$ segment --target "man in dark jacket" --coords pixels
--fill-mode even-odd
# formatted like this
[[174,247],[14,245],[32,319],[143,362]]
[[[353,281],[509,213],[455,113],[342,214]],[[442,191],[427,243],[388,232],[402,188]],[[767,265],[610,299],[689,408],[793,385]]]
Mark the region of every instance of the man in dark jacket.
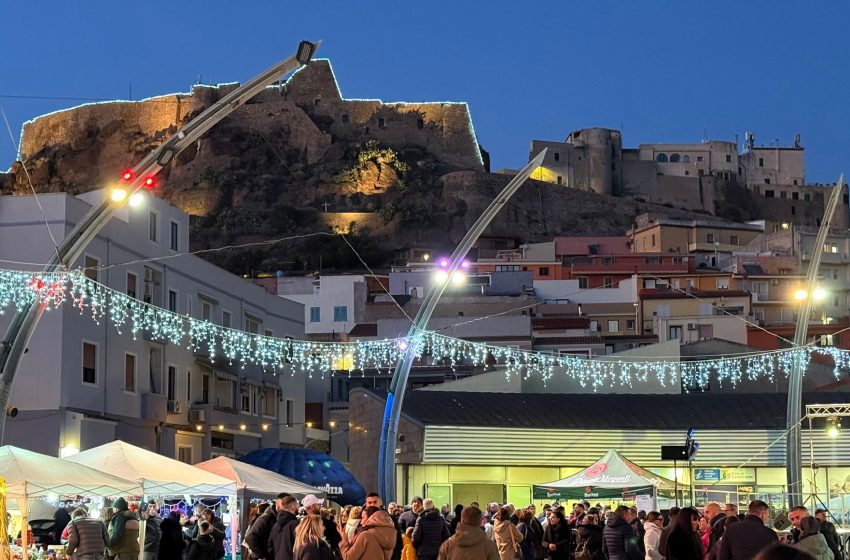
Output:
[[642,560],[635,535],[630,524],[632,516],[630,510],[627,506],[618,506],[611,517],[607,521],[603,533],[602,550],[608,560]]
[[73,518],[69,526],[67,553],[69,557],[79,560],[101,560],[106,548],[108,537],[105,525],[100,520],[89,518],[84,510],[80,508],[74,511]]
[[[251,560],[271,560],[268,550],[268,542],[271,531],[276,522],[276,514],[274,508],[268,507],[261,515],[254,520],[244,537],[249,550],[249,555]],[[288,495],[279,498],[281,500]]]
[[276,524],[272,527],[268,543],[268,559],[281,560],[293,560],[293,552],[295,537],[295,530],[298,524],[298,520],[296,516],[299,507],[298,502],[293,496],[288,496],[280,501],[280,508],[277,513]]
[[731,524],[725,528],[724,536],[720,543],[717,556],[718,560],[750,560],[756,557],[760,551],[774,543],[778,542],[778,537],[774,531],[765,526],[769,515],[769,509],[767,504],[760,500],[753,500],[749,505],[747,514],[741,522]]
[[839,544],[839,538],[834,525],[826,519],[826,510],[822,509],[817,509],[814,516],[821,522],[821,534],[823,534],[829,547],[833,552],[834,560],[843,560],[843,556]]
[[397,523],[401,532],[404,533],[410,527],[414,527],[417,519],[422,512],[422,505],[423,501],[421,497],[416,496],[412,499],[409,510],[405,510],[400,516]]
[[668,523],[662,530],[659,540],[657,550],[663,556],[667,556],[667,540],[671,531],[675,525],[674,520],[680,512],[679,508],[673,505],[668,512]]
[[158,517],[158,508],[155,501],[150,501],[143,515],[145,523],[145,538],[143,552],[143,556],[144,560],[155,560],[157,555],[161,533],[160,525],[161,521]]
[[412,539],[419,560],[436,560],[442,543],[449,538],[449,531],[445,520],[436,509],[431,499],[425,499],[423,502],[423,512],[416,521],[414,528]]

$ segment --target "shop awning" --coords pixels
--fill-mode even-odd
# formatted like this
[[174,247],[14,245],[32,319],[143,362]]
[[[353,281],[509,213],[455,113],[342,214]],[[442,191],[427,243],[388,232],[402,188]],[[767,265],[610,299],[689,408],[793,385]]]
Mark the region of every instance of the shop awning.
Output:
[[628,495],[665,494],[674,492],[674,482],[659,476],[631,462],[615,450],[609,450],[604,456],[585,469],[567,478],[533,486],[533,499],[581,499],[612,498],[621,499]]
[[366,491],[363,487],[343,465],[326,454],[308,449],[269,448],[252,451],[239,460],[258,467],[264,468],[313,487],[327,494],[328,499],[342,505],[356,505],[364,503]]

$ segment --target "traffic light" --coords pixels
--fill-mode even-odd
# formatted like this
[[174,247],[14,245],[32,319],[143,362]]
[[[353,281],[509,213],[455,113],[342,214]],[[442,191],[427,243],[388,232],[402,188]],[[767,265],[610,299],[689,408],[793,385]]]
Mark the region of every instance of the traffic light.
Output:
[[149,176],[144,180],[143,185],[146,189],[151,189],[155,188],[156,184],[156,180],[153,176]]
[[133,181],[135,178],[135,173],[132,169],[128,169],[121,173],[121,178],[123,181],[128,183]]

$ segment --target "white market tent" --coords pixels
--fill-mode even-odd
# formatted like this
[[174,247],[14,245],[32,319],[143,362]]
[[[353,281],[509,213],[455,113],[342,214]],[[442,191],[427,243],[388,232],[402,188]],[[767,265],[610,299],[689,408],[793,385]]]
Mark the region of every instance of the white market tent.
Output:
[[[142,489],[138,483],[103,472],[90,467],[11,446],[2,446],[0,450],[0,475],[6,484],[6,498],[15,500],[23,518],[23,527],[27,524],[29,498],[42,498],[52,495],[82,495],[104,497],[134,495],[140,494]],[[27,554],[26,531],[22,531],[24,558]]]
[[134,481],[141,485],[143,494],[147,496],[182,496],[188,494],[204,496],[236,496],[236,483],[224,477],[127,443],[117,440],[70,456],[67,460],[81,465],[85,465],[122,478]]
[[323,496],[324,493],[311,486],[266,469],[254,466],[231,458],[221,456],[210,460],[196,464],[195,467],[215,474],[235,482],[237,491],[244,494],[246,498],[274,498],[278,493],[285,492],[302,497],[311,494]]

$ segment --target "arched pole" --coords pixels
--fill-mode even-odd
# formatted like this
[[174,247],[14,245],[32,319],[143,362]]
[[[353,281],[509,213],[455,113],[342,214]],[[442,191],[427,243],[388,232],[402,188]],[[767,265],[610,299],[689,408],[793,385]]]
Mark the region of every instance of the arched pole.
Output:
[[452,277],[459,269],[463,259],[492,220],[516,191],[543,162],[547,149],[544,149],[526,165],[505,187],[473,225],[461,241],[451,256],[446,282],[433,284],[424,299],[407,335],[407,346],[395,369],[386,401],[380,441],[378,461],[378,479],[379,491],[385,503],[396,500],[395,447],[398,435],[398,428],[407,382],[416,351],[414,340],[418,332],[425,330],[435,308]]

